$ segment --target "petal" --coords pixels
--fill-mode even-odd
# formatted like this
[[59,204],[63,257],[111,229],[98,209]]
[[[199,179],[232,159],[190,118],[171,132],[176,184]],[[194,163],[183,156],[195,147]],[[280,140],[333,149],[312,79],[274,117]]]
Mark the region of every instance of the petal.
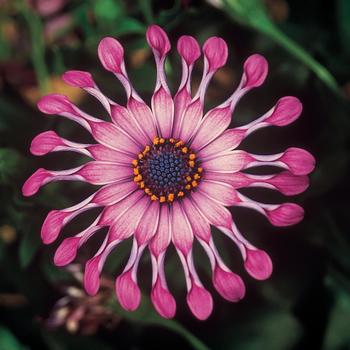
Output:
[[216,266],[213,275],[213,283],[216,289],[224,299],[232,302],[236,302],[240,300],[244,297],[245,293],[245,286],[240,276],[232,272],[222,268],[220,266]]
[[124,239],[129,237],[135,232],[136,228],[150,203],[150,200],[146,195],[139,200],[113,223],[113,235],[114,239],[118,238],[119,239]]
[[121,65],[123,64],[124,56],[124,50],[122,46],[116,39],[109,37],[104,37],[100,42],[98,48],[98,55],[101,62],[104,68],[109,71],[115,73],[121,73],[122,71]]
[[247,59],[244,64],[244,77],[243,75],[244,82],[242,88],[250,89],[252,88],[261,86],[265,80],[268,72],[268,64],[265,58],[258,54],[254,54]]
[[77,252],[78,246],[79,248],[80,237],[69,237],[64,240],[60,245],[56,251],[54,258],[54,262],[56,266],[64,266],[70,263],[75,259]]
[[159,278],[158,278],[153,288],[152,287],[151,299],[154,306],[159,314],[163,317],[167,319],[169,319],[173,318],[176,312],[176,303],[174,298],[167,288],[163,288]]
[[92,200],[92,202],[102,206],[111,205],[116,203],[126,198],[130,195],[138,188],[136,184],[132,181],[128,181],[122,183],[112,184],[102,187],[100,190],[96,192]]
[[187,295],[187,302],[193,314],[200,320],[205,320],[209,317],[212,312],[213,306],[213,301],[210,293],[205,289],[199,285],[193,284],[193,285],[190,291]]
[[177,202],[174,202],[172,206],[172,240],[174,244],[182,253],[186,255],[192,247],[193,243],[193,233],[190,224],[186,215],[183,210],[181,205]]
[[46,131],[36,136],[32,141],[30,148],[31,154],[41,156],[53,151],[54,149],[62,144],[61,138],[53,131]]
[[268,217],[272,224],[279,227],[283,227],[297,224],[302,220],[304,216],[304,212],[303,208],[296,204],[292,203],[284,203],[278,206],[277,208],[267,212]]
[[171,96],[165,88],[161,86],[154,94],[152,98],[152,109],[155,116],[157,120],[160,132],[160,136],[168,139],[171,135],[173,125],[174,111],[174,104]]
[[219,203],[225,206],[231,206],[236,203],[240,201],[234,188],[230,185],[223,183],[212,181],[204,180],[201,182],[198,190]]
[[207,145],[198,152],[198,156],[199,156],[203,159],[217,155],[224,152],[228,152],[238,146],[241,141],[241,137],[240,133],[238,133],[233,129],[229,129],[224,131],[221,135]]
[[146,34],[147,41],[150,46],[155,52],[159,57],[161,57],[167,54],[170,50],[171,46],[168,38],[167,35],[163,29],[157,25],[152,25],[148,27]]
[[129,135],[119,128],[111,123],[107,122],[102,122],[94,123],[90,123],[94,138],[100,143],[113,149],[126,153],[135,155],[141,151],[141,148]]
[[207,39],[203,46],[203,52],[206,59],[208,63],[209,71],[214,71],[224,66],[227,60],[228,54],[228,50],[226,42],[222,38],[216,37],[212,37]]
[[289,124],[295,121],[300,115],[302,111],[302,105],[299,99],[295,97],[291,96],[287,96],[280,99],[277,103],[272,113],[265,121],[273,125],[280,126],[284,126]]
[[70,71],[66,71],[62,76],[63,81],[71,86],[83,88],[94,88],[95,84],[90,73],[83,71],[76,70],[72,70]]
[[196,99],[187,105],[183,112],[179,133],[179,138],[185,142],[187,142],[191,137],[196,130],[203,115],[203,106],[200,100]]
[[158,226],[157,231],[155,235],[150,243],[149,248],[156,257],[166,250],[170,243],[171,239],[171,224],[170,215],[169,211],[168,206],[162,205],[160,209],[159,223]]
[[116,291],[117,297],[122,307],[128,311],[135,311],[138,307],[140,303],[141,299],[141,292],[139,288],[132,275],[132,270],[129,270],[118,277],[116,281]]
[[243,151],[232,151],[232,152],[212,158],[208,160],[203,160],[203,168],[207,171],[212,171],[216,172],[223,173],[229,172],[230,173],[239,171],[243,169],[248,162],[252,159],[249,154]]
[[158,227],[158,223],[160,212],[160,204],[157,202],[152,202],[147,209],[140,222],[135,232],[135,237],[139,245],[147,243],[152,239],[156,232]]
[[213,201],[209,198],[203,194],[198,191],[191,194],[193,195],[190,197],[193,199],[196,206],[200,211],[203,216],[213,225],[217,227],[226,227],[231,230],[232,222],[232,218],[230,212],[223,206]]
[[52,176],[48,171],[42,168],[40,168],[33,174],[27,179],[22,188],[22,194],[27,197],[27,196],[31,196],[38,192],[41,186],[42,186],[47,183],[51,180]]
[[258,280],[264,280],[270,277],[272,270],[272,262],[269,256],[265,251],[256,249],[247,249],[247,256],[244,264],[247,271],[252,277]]
[[306,175],[310,173],[314,170],[315,164],[315,159],[310,153],[305,150],[298,148],[289,148],[283,155],[279,160],[286,164],[292,173],[296,175]]
[[145,103],[134,98],[130,98],[127,103],[127,107],[130,112],[141,126],[147,136],[151,141],[158,134],[156,126],[156,122],[151,110]]
[[210,240],[211,236],[211,231],[209,223],[201,214],[193,203],[191,199],[189,198],[184,198],[182,204],[192,228],[192,230],[195,236],[200,238],[207,242]]
[[142,127],[132,113],[129,112],[127,108],[119,105],[113,105],[111,108],[111,115],[114,122],[137,142],[139,145],[144,146],[149,142],[149,138],[147,136],[144,132]]
[[201,149],[212,141],[218,136],[223,133],[225,129],[229,126],[231,119],[231,110],[228,106],[224,108],[215,108],[209,111],[203,119],[196,134],[193,139],[191,145],[192,148],[197,151]]
[[195,38],[194,37],[185,35],[180,37],[177,43],[177,50],[181,57],[184,59],[188,66],[192,64],[196,61],[197,61],[201,54],[199,45]]
[[132,170],[130,166],[124,166],[116,163],[95,161],[88,163],[81,168],[77,173],[83,177],[86,181],[93,184],[100,185],[111,183],[120,180],[132,177]]
[[91,145],[87,147],[88,151],[95,160],[109,162],[120,163],[124,165],[129,165],[131,164],[134,157],[128,154],[117,151],[106,146],[99,144],[95,144],[97,145]]
[[205,177],[206,179],[216,181],[227,183],[231,185],[236,189],[248,187],[259,187],[277,190],[285,195],[290,196],[304,192],[309,187],[309,181],[307,176],[296,176],[287,171],[271,175],[256,175],[241,173],[242,172],[230,173],[206,172]]

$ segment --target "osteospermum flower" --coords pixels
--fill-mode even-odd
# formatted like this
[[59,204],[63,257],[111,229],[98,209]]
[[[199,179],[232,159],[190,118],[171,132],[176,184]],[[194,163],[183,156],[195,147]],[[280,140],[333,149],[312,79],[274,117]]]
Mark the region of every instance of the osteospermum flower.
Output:
[[[273,225],[282,227],[298,223],[303,217],[304,211],[299,205],[292,203],[271,205],[252,200],[238,190],[244,187],[260,187],[277,190],[288,196],[303,192],[308,186],[307,175],[314,169],[314,159],[307,151],[297,148],[289,148],[283,152],[270,155],[256,155],[237,149],[242,140],[253,132],[263,127],[288,125],[299,117],[303,107],[297,98],[289,96],[281,98],[268,112],[249,124],[227,130],[238,101],[249,91],[263,83],[268,71],[267,61],[259,54],[252,55],[244,62],[244,71],[238,87],[224,103],[204,113],[204,100],[207,87],[215,72],[226,63],[228,52],[227,45],[222,38],[211,37],[203,45],[204,66],[202,79],[196,93],[191,94],[191,75],[194,64],[201,55],[201,48],[192,36],[183,36],[178,40],[177,50],[182,60],[182,78],[177,92],[173,98],[166,83],[164,64],[170,45],[167,35],[160,27],[153,25],[147,29],[147,40],[154,53],[157,70],[155,90],[149,108],[132,86],[125,68],[123,47],[117,40],[109,37],[102,39],[98,48],[98,56],[105,69],[113,73],[125,87],[127,102],[125,107],[105,97],[87,71],[68,71],[62,76],[65,83],[83,89],[98,99],[109,114],[112,122],[103,121],[84,112],[70,102],[66,96],[54,94],[43,97],[37,105],[43,113],[61,115],[78,123],[91,133],[97,144],[81,144],[66,140],[50,130],[35,137],[30,150],[36,156],[59,151],[74,151],[90,157],[92,161],[75,168],[61,171],[37,170],[23,185],[23,195],[28,196],[35,194],[43,184],[61,180],[77,180],[103,186],[81,203],[67,209],[51,211],[44,222],[41,233],[44,244],[54,243],[64,226],[79,214],[93,208],[102,207],[102,211],[88,228],[72,237],[64,239],[55,253],[54,261],[57,266],[65,266],[73,261],[79,248],[98,230],[104,227],[110,228],[102,245],[85,266],[84,285],[89,295],[95,295],[100,288],[99,278],[106,258],[119,243],[132,236],[133,244],[129,260],[115,284],[117,299],[126,310],[135,310],[140,304],[141,294],[137,281],[138,264],[145,249],[149,250],[153,269],[151,299],[158,313],[167,319],[173,317],[176,310],[176,303],[167,286],[164,265],[165,254],[170,244],[174,245],[182,263],[187,287],[187,302],[193,314],[199,319],[205,319],[211,314],[213,303],[211,295],[199,280],[193,260],[193,243],[195,239],[203,246],[210,260],[214,287],[223,298],[235,302],[245,297],[245,287],[242,279],[225,265],[216,248],[211,235],[211,226],[218,228],[236,244],[242,256],[246,271],[259,281],[268,278],[272,271],[272,263],[267,253],[257,248],[241,234],[226,207],[236,206],[250,208],[264,215]],[[242,171],[247,169],[267,165],[277,167],[284,171],[270,175],[252,175]]]

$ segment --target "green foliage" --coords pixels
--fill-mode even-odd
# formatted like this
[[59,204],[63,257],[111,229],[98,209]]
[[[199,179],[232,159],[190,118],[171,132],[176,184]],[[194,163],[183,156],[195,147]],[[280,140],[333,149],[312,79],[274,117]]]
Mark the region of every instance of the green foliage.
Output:
[[19,154],[16,150],[8,148],[0,148],[0,185],[8,184],[14,177],[17,174],[20,167],[20,161],[21,159]]
[[0,326],[0,349],[5,350],[23,350],[25,349],[12,333],[6,328]]
[[253,28],[258,31],[268,36],[273,40],[280,45],[313,71],[330,89],[339,94],[341,94],[341,92],[336,81],[329,71],[312,57],[307,51],[286,35],[275,25],[269,17],[262,0],[223,0],[227,9],[228,14],[235,20],[238,22]]

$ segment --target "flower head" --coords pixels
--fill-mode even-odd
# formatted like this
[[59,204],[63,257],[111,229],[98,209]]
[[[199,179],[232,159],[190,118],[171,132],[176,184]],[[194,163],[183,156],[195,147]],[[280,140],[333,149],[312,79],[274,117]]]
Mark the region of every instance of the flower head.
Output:
[[[135,310],[140,304],[141,294],[137,281],[137,271],[140,259],[145,249],[149,249],[153,269],[151,299],[157,312],[165,318],[174,317],[177,303],[168,288],[164,268],[164,258],[170,244],[174,245],[182,263],[187,287],[187,302],[193,314],[199,319],[205,319],[212,313],[213,303],[211,295],[199,279],[193,259],[193,241],[198,240],[208,255],[211,264],[213,285],[223,298],[235,302],[245,297],[245,286],[241,278],[226,266],[216,248],[210,231],[214,225],[236,244],[242,256],[246,271],[254,278],[261,280],[268,278],[273,270],[271,260],[266,252],[257,248],[240,233],[227,207],[236,206],[251,208],[262,214],[275,226],[289,226],[301,221],[304,213],[302,208],[295,203],[265,204],[251,199],[241,193],[240,189],[246,187],[261,187],[276,190],[288,196],[303,192],[308,186],[307,176],[314,168],[314,158],[307,151],[297,148],[288,148],[285,152],[269,155],[259,155],[236,149],[243,139],[258,129],[270,126],[286,126],[301,115],[302,105],[297,98],[289,96],[281,98],[270,110],[249,124],[234,128],[228,128],[237,103],[250,90],[263,84],[267,75],[268,63],[261,55],[255,54],[246,59],[241,80],[237,88],[225,102],[205,113],[204,104],[206,89],[216,71],[226,64],[228,50],[225,41],[217,37],[210,37],[202,47],[204,63],[202,79],[196,92],[191,92],[191,77],[194,64],[201,55],[200,46],[192,36],[182,36],[178,41],[177,50],[182,60],[182,78],[177,92],[173,98],[167,84],[164,63],[171,46],[167,36],[161,27],[152,24],[147,31],[147,40],[153,52],[157,69],[157,78],[150,108],[136,92],[128,77],[124,61],[124,48],[115,38],[103,38],[98,47],[98,55],[104,68],[114,74],[124,87],[127,97],[126,107],[116,103],[103,94],[88,72],[68,71],[62,77],[67,84],[83,89],[99,100],[110,116],[110,122],[100,120],[79,109],[66,96],[54,94],[43,97],[37,107],[46,114],[57,114],[75,121],[91,133],[97,144],[81,144],[64,139],[51,130],[34,137],[31,147],[32,154],[39,155],[60,151],[71,151],[80,153],[91,158],[90,162],[72,169],[57,171],[38,169],[23,185],[23,195],[28,196],[35,194],[43,184],[61,180],[76,180],[102,186],[95,193],[73,207],[49,212],[41,231],[44,244],[55,242],[63,227],[79,214],[100,206],[102,211],[91,225],[77,235],[64,239],[55,253],[54,261],[57,266],[65,266],[73,261],[79,248],[97,231],[108,226],[108,232],[99,250],[85,265],[84,283],[86,291],[94,296],[100,288],[100,275],[106,258],[119,243],[132,237],[133,245],[129,259],[122,274],[116,278],[116,295],[121,305],[128,310]],[[275,167],[283,170],[270,175],[252,175],[243,170],[266,165]]]

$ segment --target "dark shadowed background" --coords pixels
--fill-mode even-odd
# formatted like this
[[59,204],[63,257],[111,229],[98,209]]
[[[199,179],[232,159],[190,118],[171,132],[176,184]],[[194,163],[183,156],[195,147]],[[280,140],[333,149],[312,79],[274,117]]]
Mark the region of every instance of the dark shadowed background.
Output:
[[[0,350],[39,349],[59,350],[82,349],[86,350],[139,349],[285,350],[308,349],[341,350],[350,349],[350,242],[348,228],[349,153],[348,149],[350,124],[349,104],[350,94],[350,1],[252,0],[171,1],[73,0],[0,0],[0,316]],[[54,268],[52,258],[57,243],[44,247],[40,241],[40,226],[48,210],[74,205],[92,192],[93,187],[80,183],[57,183],[46,186],[35,197],[25,198],[20,194],[23,182],[37,168],[62,169],[81,164],[85,159],[68,153],[37,158],[29,154],[30,140],[40,132],[51,129],[68,138],[82,142],[90,141],[88,134],[74,124],[59,117],[47,118],[35,108],[39,96],[49,92],[64,93],[91,114],[106,118],[101,107],[84,93],[61,82],[59,77],[67,69],[89,70],[106,93],[121,103],[126,100],[119,82],[100,66],[96,52],[99,40],[105,35],[117,37],[125,46],[128,70],[137,89],[148,102],[154,88],[155,70],[153,58],[145,40],[145,30],[150,23],[158,23],[168,32],[173,48],[181,34],[192,34],[202,43],[211,35],[223,36],[230,49],[228,64],[216,74],[207,94],[208,107],[223,101],[238,83],[245,58],[254,52],[264,55],[270,63],[270,73],[266,83],[245,97],[235,112],[232,125],[241,125],[259,116],[284,95],[296,95],[304,104],[303,116],[289,127],[265,129],[244,141],[243,148],[256,153],[276,153],[290,146],[305,148],[315,155],[318,167],[311,177],[311,186],[304,194],[293,199],[305,208],[306,214],[302,223],[290,228],[274,228],[256,213],[242,208],[232,211],[237,223],[250,240],[270,254],[274,263],[274,273],[267,282],[254,281],[243,269],[238,250],[217,232],[213,233],[227,264],[242,276],[247,286],[246,298],[237,304],[225,302],[213,291],[215,306],[212,316],[205,322],[198,321],[190,314],[185,301],[185,284],[180,264],[172,249],[167,256],[167,273],[170,287],[176,296],[178,309],[175,320],[169,321],[157,317],[149,304],[151,272],[149,255],[145,254],[139,272],[140,283],[145,294],[140,311],[133,313],[123,312],[114,297],[113,286],[115,277],[123,268],[130,246],[128,241],[114,252],[107,262],[102,290],[96,298],[88,298],[82,290],[80,264],[93,254],[104,233],[100,233],[82,249],[74,266],[67,270]],[[166,67],[172,90],[176,91],[180,76],[180,61],[175,49],[171,52]],[[209,263],[201,249],[195,246],[195,259],[202,279],[211,291]],[[64,229],[63,236],[71,235],[91,221],[90,212]],[[272,192],[255,190],[248,193],[267,202],[282,201],[283,197]],[[197,64],[194,74],[194,87],[198,84],[201,74],[201,64]]]

